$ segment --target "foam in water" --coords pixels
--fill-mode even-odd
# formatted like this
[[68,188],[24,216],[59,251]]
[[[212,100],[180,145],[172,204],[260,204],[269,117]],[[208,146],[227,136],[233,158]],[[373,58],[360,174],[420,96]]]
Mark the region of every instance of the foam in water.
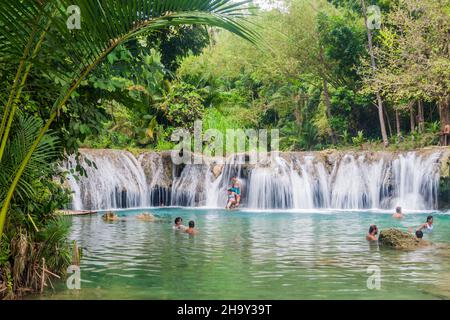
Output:
[[[173,166],[168,170],[159,153],[145,153],[136,158],[128,151],[86,151],[83,155],[96,163],[97,169],[82,163],[87,172],[87,177],[81,177],[77,180],[73,175],[69,175],[68,184],[74,193],[72,207],[76,209],[97,209],[135,207],[142,207],[153,205],[224,207],[227,200],[226,190],[233,176],[238,176],[241,182],[241,200],[243,207],[255,209],[391,209],[398,205],[410,210],[436,209],[439,183],[439,152],[424,157],[414,152],[392,156],[383,156],[376,159],[368,159],[365,154],[346,154],[326,161],[311,154],[290,154],[284,157],[280,156],[255,165],[242,164],[245,156],[241,154],[232,155],[225,159],[224,164],[190,164],[183,166]],[[67,169],[74,168],[75,158],[71,157],[63,166]]]

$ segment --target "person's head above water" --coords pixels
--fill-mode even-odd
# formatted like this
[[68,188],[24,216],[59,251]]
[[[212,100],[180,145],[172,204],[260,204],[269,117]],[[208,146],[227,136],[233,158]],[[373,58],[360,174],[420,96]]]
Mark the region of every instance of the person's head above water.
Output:
[[189,221],[189,228],[194,228],[195,226],[195,225],[194,221],[190,220],[192,221]]
[[376,225],[370,225],[369,230],[369,234],[374,234],[375,236],[378,232],[378,229]]
[[397,206],[396,209],[396,213],[401,214],[402,212],[402,208],[399,206]]
[[174,221],[175,225],[181,224],[182,220],[182,218],[180,217],[176,217]]
[[431,215],[427,217],[427,223],[429,224],[433,224],[433,215],[432,217]]

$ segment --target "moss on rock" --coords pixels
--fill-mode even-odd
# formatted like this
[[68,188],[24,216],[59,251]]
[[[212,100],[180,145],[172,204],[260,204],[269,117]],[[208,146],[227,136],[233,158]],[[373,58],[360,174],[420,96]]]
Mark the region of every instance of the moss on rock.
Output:
[[413,249],[430,244],[429,242],[422,239],[418,239],[413,235],[409,233],[400,230],[398,229],[390,228],[381,231],[379,237],[379,243],[385,246],[397,249]]

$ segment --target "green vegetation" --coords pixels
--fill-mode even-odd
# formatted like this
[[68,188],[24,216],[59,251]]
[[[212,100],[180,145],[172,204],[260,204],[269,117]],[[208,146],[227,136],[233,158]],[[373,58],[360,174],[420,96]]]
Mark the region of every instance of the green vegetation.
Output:
[[[155,56],[152,78],[139,71],[133,71],[133,84],[125,84],[131,78],[124,73],[123,85],[130,92],[144,86],[151,78],[153,91],[146,91],[149,98],[144,105],[138,108],[132,103],[107,94],[102,105],[107,111],[108,121],[104,122],[100,142],[96,134],[83,143],[87,147],[127,148],[132,147],[160,150],[173,148],[170,136],[176,126],[191,129],[194,118],[203,120],[203,130],[213,128],[223,132],[228,128],[275,128],[280,130],[280,146],[282,150],[318,150],[328,148],[382,149],[405,150],[444,143],[442,133],[448,130],[449,74],[448,30],[449,1],[426,0],[376,1],[359,1],[292,0],[284,2],[284,7],[260,12],[253,20],[266,45],[261,49],[232,34],[214,29],[209,30],[209,41],[195,42],[196,51],[186,51],[177,58],[177,65],[169,72],[165,72],[164,51],[147,53]],[[368,5],[375,4],[381,8],[382,28],[372,30],[365,27],[362,3]],[[118,57],[120,52],[134,52],[134,47],[116,48]],[[118,79],[108,76],[105,81],[110,87]],[[138,56],[134,63],[139,65],[145,63],[144,58]],[[371,51],[368,45],[368,32],[371,37]],[[367,19],[373,18],[368,10]],[[373,54],[374,64],[370,63]]]
[[[4,85],[0,93],[0,250],[0,297],[14,298],[28,291],[42,290],[50,275],[63,274],[70,261],[70,248],[67,242],[67,226],[54,211],[68,204],[69,196],[62,186],[64,173],[60,173],[57,164],[68,154],[75,152],[83,140],[102,145],[96,138],[106,129],[112,133],[107,138],[113,143],[144,145],[155,143],[163,147],[167,144],[160,137],[165,135],[154,116],[162,117],[174,125],[191,120],[203,112],[203,98],[189,84],[169,82],[181,58],[189,52],[198,52],[207,38],[206,25],[225,29],[255,44],[259,38],[246,23],[245,3],[236,4],[226,0],[184,1],[130,1],[125,4],[120,0],[97,1],[83,0],[18,1],[4,0],[0,4],[0,79]],[[81,28],[68,28],[77,12],[68,10],[74,4],[79,7]],[[159,107],[153,115],[148,107],[155,101]],[[166,107],[169,100],[173,108]]]
[[[196,119],[203,120],[203,130],[216,129],[224,133],[228,129],[279,129],[281,150],[319,150],[327,148],[350,149],[405,150],[446,143],[444,132],[449,132],[450,66],[448,37],[450,8],[450,0],[289,0],[277,2],[280,7],[261,10],[228,0],[174,1],[129,1],[127,7],[119,0],[98,1],[82,0],[19,1],[3,0],[0,6],[0,80],[4,85],[0,91],[0,296],[15,297],[24,288],[39,289],[38,279],[43,257],[47,262],[46,267],[59,274],[64,272],[70,247],[66,242],[65,225],[55,214],[55,209],[66,206],[70,197],[57,180],[65,178],[56,166],[67,154],[76,153],[79,147],[167,150],[174,147],[170,134],[179,126],[192,131]],[[67,29],[67,9],[73,3],[81,9],[81,29]],[[365,19],[372,22],[371,4],[379,5],[382,17],[381,29],[366,28]]]

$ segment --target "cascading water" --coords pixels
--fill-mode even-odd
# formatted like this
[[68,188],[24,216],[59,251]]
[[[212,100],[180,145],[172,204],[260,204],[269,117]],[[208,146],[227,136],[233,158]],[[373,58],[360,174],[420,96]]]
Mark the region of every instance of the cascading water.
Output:
[[[145,174],[136,158],[128,152],[113,150],[108,151],[88,152],[82,155],[81,164],[86,172],[86,176],[82,176],[70,175],[68,180],[73,192],[73,209],[77,210],[84,209],[95,209],[118,208],[148,206],[148,189]],[[75,169],[76,163],[74,156],[70,156],[64,167],[68,169]],[[94,165],[89,165],[87,161],[92,161]]]
[[420,209],[435,208],[437,205],[437,197],[439,185],[439,167],[435,165],[439,159],[439,154],[434,154],[427,158],[423,159],[414,153],[409,153],[406,155],[401,155],[393,161],[392,169],[393,171],[393,201],[404,207],[410,207]]
[[149,203],[152,206],[171,205],[171,188],[170,186],[172,178],[172,171],[168,175],[167,164],[163,161],[164,159],[160,153],[144,153],[138,156],[139,165],[141,166],[145,173],[147,184]]
[[[175,165],[171,163],[170,156],[151,152],[143,153],[136,158],[130,152],[109,150],[87,150],[81,152],[82,159],[87,158],[94,162],[97,168],[88,165],[84,159],[81,163],[88,174],[78,179],[70,173],[66,184],[74,191],[72,209],[96,209],[155,206],[163,205],[188,206],[225,207],[227,199],[226,191],[233,176],[237,176],[241,183],[241,202],[243,207],[259,209],[308,209],[321,208],[344,209],[390,209],[398,205],[408,209],[422,210],[436,208],[438,195],[441,151],[423,155],[413,152],[402,154],[337,153],[332,156],[325,156],[313,153],[286,153],[259,164],[247,164],[246,154],[235,154],[226,158],[223,163]],[[63,165],[67,169],[74,168],[76,164],[73,156]]]
[[[231,186],[230,184],[232,177],[237,177],[241,183],[241,203],[245,206],[247,197],[245,196],[246,184],[246,177],[244,174],[243,165],[246,159],[244,154],[234,154],[225,158],[224,164],[219,164],[213,165],[213,169],[208,171],[206,179],[206,207],[225,207],[227,202],[227,195],[226,190]],[[214,167],[218,172],[220,169],[220,173],[216,173],[217,178],[214,173]]]
[[[174,176],[171,194],[172,192],[171,205],[174,206],[185,206],[192,207],[197,205],[195,204],[202,204],[204,201],[204,186],[207,167],[202,165],[192,164],[188,164],[182,169],[180,176],[172,175]],[[178,170],[174,166],[174,171]]]

